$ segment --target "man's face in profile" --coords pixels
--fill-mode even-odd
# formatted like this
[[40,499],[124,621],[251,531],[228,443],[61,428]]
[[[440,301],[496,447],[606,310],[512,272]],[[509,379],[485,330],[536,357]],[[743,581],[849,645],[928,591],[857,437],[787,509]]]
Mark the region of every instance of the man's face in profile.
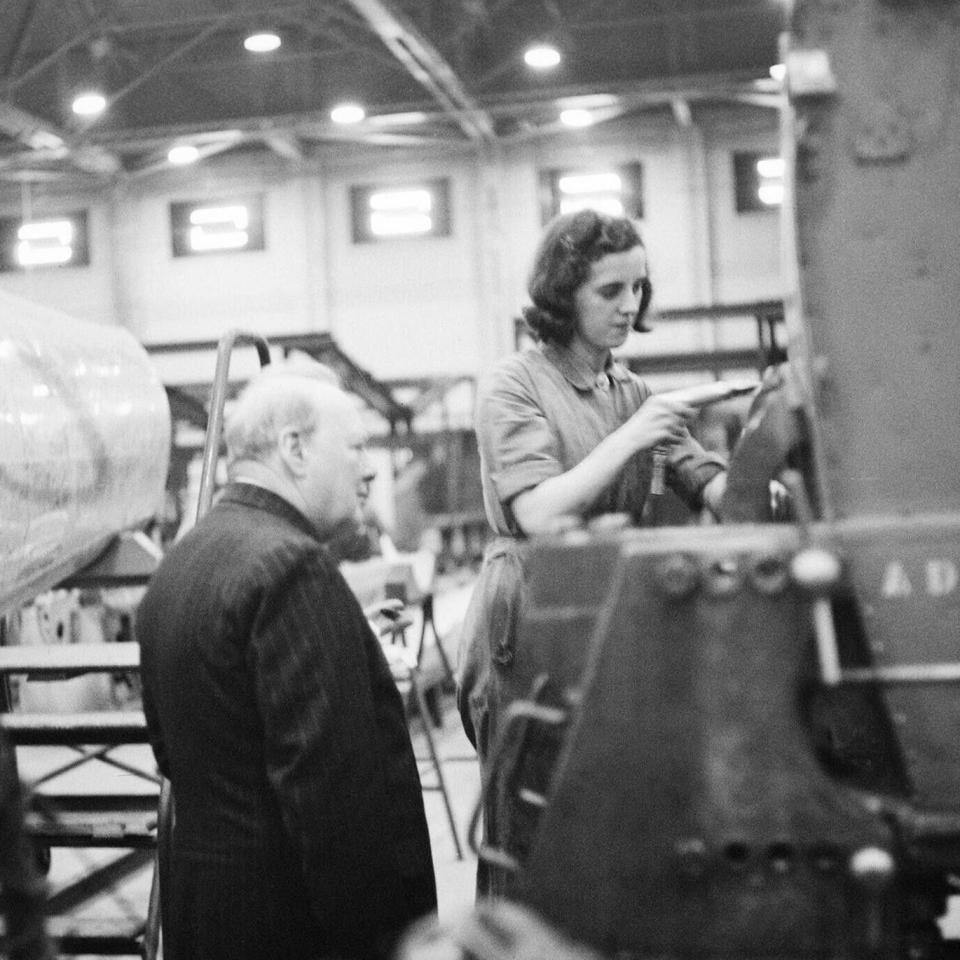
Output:
[[308,469],[302,484],[302,491],[311,520],[325,533],[331,533],[340,525],[358,516],[361,503],[369,493],[369,485],[373,476],[365,449],[366,432],[359,413],[346,394],[339,394],[333,403],[325,403],[316,428],[303,438],[303,454]]

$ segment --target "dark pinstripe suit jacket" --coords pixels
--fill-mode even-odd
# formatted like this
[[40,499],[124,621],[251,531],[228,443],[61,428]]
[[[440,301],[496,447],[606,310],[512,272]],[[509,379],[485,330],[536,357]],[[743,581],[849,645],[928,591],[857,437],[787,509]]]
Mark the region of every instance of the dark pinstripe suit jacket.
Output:
[[176,809],[170,889],[164,895],[164,943],[167,960],[222,956],[231,960],[327,956],[360,957],[381,955],[398,932],[414,918],[436,908],[436,892],[420,784],[401,701],[382,652],[356,600],[308,520],[284,500],[253,485],[230,485],[216,505],[164,558],[137,612],[137,637],[141,645],[145,712],[158,765],[173,784]]

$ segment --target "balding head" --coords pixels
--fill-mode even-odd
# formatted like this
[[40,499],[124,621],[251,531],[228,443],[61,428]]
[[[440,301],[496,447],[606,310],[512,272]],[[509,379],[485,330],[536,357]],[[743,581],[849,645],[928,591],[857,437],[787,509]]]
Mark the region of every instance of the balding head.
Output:
[[300,359],[268,365],[249,383],[237,399],[225,419],[224,437],[227,448],[228,473],[231,480],[246,479],[267,487],[293,503],[320,528],[332,527],[353,515],[371,477],[363,450],[365,435],[359,414],[351,398],[340,389],[330,370],[322,365]]
[[235,464],[242,461],[265,461],[273,455],[282,429],[291,426],[308,433],[316,428],[324,410],[336,411],[349,402],[332,371],[324,365],[299,358],[268,364],[247,384],[225,417],[224,438],[227,449],[228,471],[232,473]]

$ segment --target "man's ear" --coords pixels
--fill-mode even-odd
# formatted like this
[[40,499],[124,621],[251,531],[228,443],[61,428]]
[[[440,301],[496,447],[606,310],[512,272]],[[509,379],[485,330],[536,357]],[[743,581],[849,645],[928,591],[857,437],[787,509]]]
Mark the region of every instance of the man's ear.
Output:
[[278,437],[277,448],[281,460],[294,475],[299,476],[303,471],[304,455],[301,432],[293,426],[283,427]]

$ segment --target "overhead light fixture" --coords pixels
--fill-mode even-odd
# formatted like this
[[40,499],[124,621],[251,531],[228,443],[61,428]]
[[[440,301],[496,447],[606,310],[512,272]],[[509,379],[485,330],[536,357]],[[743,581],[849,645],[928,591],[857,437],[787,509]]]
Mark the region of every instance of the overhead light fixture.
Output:
[[196,146],[188,144],[183,144],[172,147],[168,152],[167,160],[174,165],[188,165],[195,162],[199,159],[199,150]]
[[281,39],[278,34],[271,31],[262,31],[247,36],[244,41],[244,46],[248,51],[258,53],[264,53],[271,52],[277,49],[281,46]]
[[561,59],[560,53],[554,46],[547,44],[538,44],[530,47],[524,52],[524,61],[529,67],[540,70],[553,68],[559,64]]
[[581,128],[590,126],[593,122],[593,115],[587,110],[579,108],[566,109],[561,111],[559,117],[560,121],[566,126],[573,128]]
[[28,266],[62,264],[68,263],[74,256],[74,225],[69,219],[23,223],[17,230],[16,260],[22,266]]
[[612,171],[575,174],[566,174],[559,177],[557,183],[558,190],[563,194],[582,194],[619,193],[623,188],[623,180],[619,173]]
[[72,111],[79,116],[94,116],[98,115],[104,111],[106,107],[106,99],[104,95],[96,91],[84,91],[75,97],[72,104]]
[[769,74],[771,78],[778,82],[782,83],[786,76],[786,65],[783,63],[776,63],[769,68]]
[[766,206],[780,206],[783,202],[785,191],[784,185],[781,183],[770,182],[760,184],[757,189],[757,195],[762,204]]
[[764,179],[782,179],[785,171],[785,163],[782,157],[764,157],[757,160],[756,165],[756,169],[759,176]]
[[756,167],[758,178],[757,194],[759,199],[764,206],[780,206],[784,198],[784,183],[785,163],[781,157],[765,157],[757,160]]
[[366,113],[363,107],[355,103],[343,103],[336,106],[331,110],[330,115],[333,122],[340,124],[352,124],[360,122],[365,118]]

